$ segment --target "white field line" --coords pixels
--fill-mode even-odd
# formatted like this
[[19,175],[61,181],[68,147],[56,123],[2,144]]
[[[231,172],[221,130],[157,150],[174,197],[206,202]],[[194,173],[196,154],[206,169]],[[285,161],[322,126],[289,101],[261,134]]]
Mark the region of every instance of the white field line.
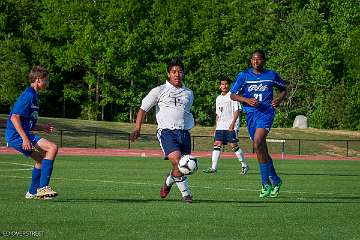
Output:
[[20,171],[29,171],[33,169],[31,168],[28,168],[24,169],[0,169],[0,172],[5,172]]
[[33,167],[33,165],[29,164],[14,163],[10,162],[0,162],[0,164],[9,164],[22,166],[26,166]]
[[15,163],[9,162],[0,162],[0,164],[9,164],[14,165],[23,166],[32,167],[30,168],[13,169],[0,169],[0,172],[6,172],[21,171],[28,171],[32,170],[33,166],[34,165],[26,164]]
[[[111,180],[87,179],[73,178],[61,178],[55,177],[51,179],[54,179],[64,181],[77,181],[84,182],[105,183],[121,184],[128,185],[142,185],[155,186],[157,187],[161,184],[138,182],[117,181]],[[324,195],[338,195],[338,193],[334,192],[321,192],[313,193],[309,192],[293,191],[282,190],[281,192],[287,193],[290,194],[303,194]],[[232,188],[226,187],[222,189],[233,191],[240,191],[255,192],[259,192],[259,189],[254,189],[236,188]],[[200,188],[205,189],[212,190],[216,191],[216,187],[204,186],[191,186],[191,188]],[[31,179],[31,177],[14,176],[0,176],[1,179],[1,177],[8,178],[29,179]],[[351,196],[359,196],[358,194],[346,193],[340,195],[344,196],[342,195]]]

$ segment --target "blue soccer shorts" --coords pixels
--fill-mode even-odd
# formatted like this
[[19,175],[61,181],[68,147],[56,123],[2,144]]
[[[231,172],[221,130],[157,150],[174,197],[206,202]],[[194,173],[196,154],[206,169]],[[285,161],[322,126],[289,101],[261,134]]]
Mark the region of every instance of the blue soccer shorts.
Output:
[[[15,149],[19,152],[23,154],[24,156],[29,157],[33,152],[33,150],[24,150],[22,146],[22,142],[23,143],[21,136],[10,141],[7,141],[7,145]],[[38,136],[33,134],[27,134],[28,137],[32,145],[35,146],[40,139],[42,138]]]
[[233,131],[227,130],[216,130],[215,133],[214,140],[217,141],[221,141],[223,145],[226,145],[228,143],[236,143],[238,142],[237,135],[238,132],[234,130]]
[[254,136],[257,128],[261,128],[265,129],[269,132],[273,124],[274,119],[275,115],[275,111],[274,109],[270,109],[266,111],[260,111],[256,110],[251,112],[246,112],[246,116],[247,128],[249,133],[252,140],[254,140]]
[[158,129],[157,134],[158,140],[166,158],[170,153],[171,153],[175,151],[180,151],[182,156],[183,155],[190,154],[191,152],[191,138],[190,134],[188,130],[182,130],[174,129],[176,130],[166,129]]

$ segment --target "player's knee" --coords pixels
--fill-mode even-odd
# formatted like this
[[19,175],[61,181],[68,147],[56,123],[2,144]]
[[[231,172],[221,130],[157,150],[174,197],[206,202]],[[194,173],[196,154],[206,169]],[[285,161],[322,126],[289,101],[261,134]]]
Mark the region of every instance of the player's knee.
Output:
[[257,151],[259,149],[260,143],[259,141],[255,141],[254,139],[253,146],[255,151]]
[[219,145],[214,145],[213,148],[214,151],[221,151],[221,146]]
[[36,160],[35,161],[34,167],[38,169],[41,169],[42,164],[41,163],[41,159],[40,161]]
[[264,147],[264,141],[263,141],[260,139],[255,139],[254,142],[254,150],[257,151],[261,151]]
[[236,145],[232,147],[232,151],[235,152],[236,152],[240,149],[238,145]]
[[49,147],[50,151],[54,154],[57,154],[58,152],[58,148],[57,144],[51,142]]
[[179,177],[181,177],[185,175],[179,171],[181,170],[179,170],[177,165],[175,166],[173,166],[172,173],[172,175],[174,178],[175,179]]

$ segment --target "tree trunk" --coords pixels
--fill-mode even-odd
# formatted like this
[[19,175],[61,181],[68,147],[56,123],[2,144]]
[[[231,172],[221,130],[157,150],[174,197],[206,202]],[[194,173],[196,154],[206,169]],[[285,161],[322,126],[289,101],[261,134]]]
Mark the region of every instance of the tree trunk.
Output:
[[[129,122],[131,123],[135,122],[134,109],[133,107],[130,107],[129,112]],[[130,81],[130,86],[133,87],[134,85],[134,81],[132,78]]]
[[88,120],[91,120],[91,110],[92,112],[91,107],[91,100],[92,102],[91,95],[91,84],[89,84],[88,87],[88,99],[89,103],[88,110]]
[[104,121],[104,106],[102,106],[101,115],[101,120]]
[[[95,110],[97,114],[97,112],[99,107],[99,79],[100,78],[96,77],[96,86],[95,101]],[[98,117],[96,113],[96,119],[97,121]]]

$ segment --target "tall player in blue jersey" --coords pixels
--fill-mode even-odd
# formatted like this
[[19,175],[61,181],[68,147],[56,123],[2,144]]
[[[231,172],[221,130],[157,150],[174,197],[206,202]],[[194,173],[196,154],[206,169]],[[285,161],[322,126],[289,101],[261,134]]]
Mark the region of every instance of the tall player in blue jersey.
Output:
[[48,185],[52,174],[53,165],[58,149],[56,144],[31,133],[31,130],[43,130],[47,132],[52,132],[54,129],[52,125],[40,126],[36,126],[38,118],[39,104],[38,91],[45,89],[48,85],[48,70],[39,66],[34,66],[30,72],[29,77],[31,85],[22,92],[13,107],[7,121],[7,126],[5,136],[8,146],[12,147],[24,155],[24,156],[33,158],[35,161],[34,167],[32,171],[32,180],[28,191],[25,196],[26,199],[32,199],[36,198],[41,199],[47,199],[59,195]]
[[[246,116],[247,127],[251,138],[253,141],[257,159],[259,163],[262,183],[262,187],[259,197],[278,197],[282,181],[276,173],[271,156],[269,155],[266,140],[266,138],[272,126],[275,115],[275,108],[284,100],[287,92],[285,82],[275,71],[269,70],[264,68],[266,60],[265,53],[261,50],[256,50],[252,53],[250,61],[252,67],[239,73],[234,84],[231,89],[231,99],[242,103]],[[273,91],[275,87],[280,90],[276,98],[273,97]]]

